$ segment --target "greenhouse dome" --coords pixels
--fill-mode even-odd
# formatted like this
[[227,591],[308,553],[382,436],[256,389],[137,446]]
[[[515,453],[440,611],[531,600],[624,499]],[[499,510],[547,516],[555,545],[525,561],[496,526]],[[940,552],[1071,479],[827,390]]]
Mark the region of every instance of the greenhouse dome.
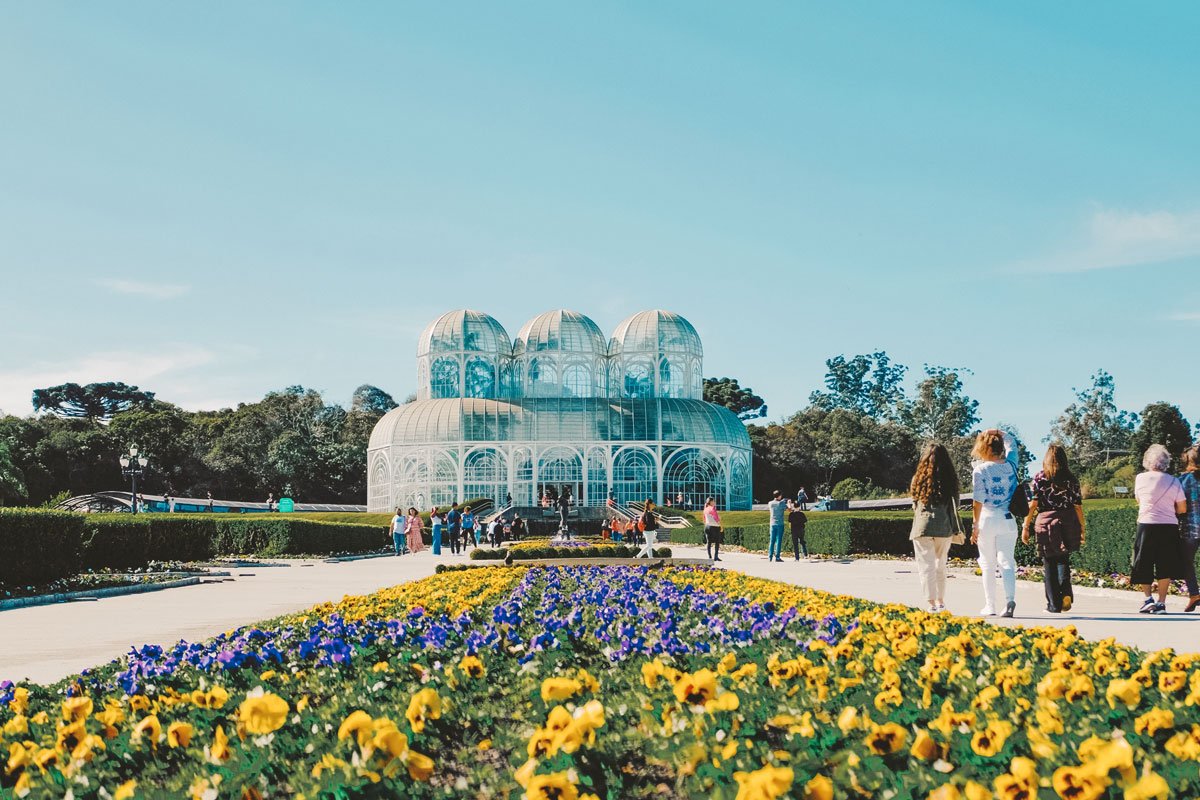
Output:
[[[695,328],[682,317],[665,311],[644,311],[621,323],[607,344],[597,324],[578,312],[559,310],[543,313],[523,325],[511,347],[503,327],[492,316],[464,309],[442,315],[427,328],[418,342],[418,399],[387,413],[374,428],[368,446],[368,507],[375,512],[410,506],[425,508],[474,497],[490,497],[499,505],[510,496],[514,506],[533,506],[547,490],[565,493],[584,506],[623,505],[649,497],[660,503],[671,497],[695,508],[711,495],[722,509],[750,508],[752,450],[745,426],[730,409],[701,400],[703,348]],[[643,365],[646,373],[630,372]]]

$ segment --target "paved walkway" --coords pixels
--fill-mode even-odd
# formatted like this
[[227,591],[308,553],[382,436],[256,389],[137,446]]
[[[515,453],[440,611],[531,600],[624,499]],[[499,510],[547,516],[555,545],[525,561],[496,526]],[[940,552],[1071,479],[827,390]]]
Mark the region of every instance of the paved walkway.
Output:
[[[232,569],[235,580],[144,594],[0,612],[0,679],[29,679],[46,683],[124,655],[131,646],[151,643],[167,646],[181,639],[200,640],[238,626],[305,609],[311,605],[432,575],[437,563],[466,563],[465,557],[445,554],[439,560],[426,551],[413,556],[379,558],[337,563],[290,561],[286,567],[260,567]],[[1184,652],[1200,651],[1200,614],[1182,614],[1182,599],[1168,598],[1169,615],[1153,616],[1135,614],[1141,595],[1129,592],[1076,587],[1076,608],[1066,615],[1043,614],[1045,602],[1041,584],[1018,580],[1017,617],[1013,620],[991,619],[998,624],[1075,626],[1086,639],[1111,638],[1146,649],[1173,647]],[[719,566],[753,575],[877,601],[923,606],[913,562],[854,559],[769,563],[762,554],[724,553]],[[972,615],[982,606],[981,581],[967,570],[956,570],[948,581],[946,603],[952,613]],[[674,545],[678,557],[704,557],[703,548]]]
[[[1110,638],[1147,650],[1172,647],[1181,652],[1200,652],[1200,613],[1182,614],[1186,600],[1175,595],[1167,598],[1168,615],[1143,615],[1136,613],[1142,599],[1141,593],[1076,586],[1074,610],[1064,614],[1045,613],[1046,600],[1041,582],[1017,580],[1016,615],[1014,619],[988,618],[993,623],[1010,625],[1076,627],[1080,635],[1092,641]],[[926,607],[913,561],[861,559],[796,561],[787,553],[783,563],[769,563],[763,554],[722,553],[720,566],[753,575],[881,602]],[[945,601],[949,612],[966,616],[977,615],[983,604],[981,579],[968,569],[950,570]],[[704,556],[704,548],[672,545],[675,554],[682,557]],[[999,580],[996,589],[1004,596]]]

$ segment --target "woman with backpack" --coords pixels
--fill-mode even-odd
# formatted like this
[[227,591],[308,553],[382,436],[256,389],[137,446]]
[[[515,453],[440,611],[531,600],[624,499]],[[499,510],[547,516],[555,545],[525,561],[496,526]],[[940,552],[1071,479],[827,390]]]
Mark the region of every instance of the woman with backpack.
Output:
[[910,535],[921,585],[931,613],[943,612],[949,549],[954,540],[963,541],[962,525],[958,513],[960,489],[956,471],[946,448],[940,444],[931,444],[925,448],[911,482],[910,491],[914,508],[914,520]]
[[645,538],[645,543],[641,550],[636,554],[634,558],[646,557],[653,558],[653,548],[656,543],[657,537],[656,533],[658,525],[653,511],[654,503],[648,497],[644,505],[644,509],[639,519],[638,526]]
[[1048,613],[1058,613],[1071,610],[1073,603],[1070,568],[1070,554],[1078,551],[1085,541],[1085,526],[1080,483],[1071,472],[1065,450],[1060,444],[1051,444],[1047,450],[1041,471],[1034,476],[1030,486],[1029,512],[1025,518],[1022,533],[1022,541],[1029,545],[1031,525],[1035,535],[1038,552],[1043,562],[1043,574]]
[[[1014,551],[1017,537],[1017,526],[1013,506],[1020,483],[1017,470],[1017,451],[1011,436],[999,429],[989,429],[978,434],[972,453],[973,517],[972,543],[978,545],[985,603],[980,613],[984,616],[995,616],[997,612],[995,577],[996,567],[1000,569],[1006,601],[1003,617],[1013,618],[1015,607],[1016,576]],[[1018,505],[1025,506],[1026,502],[1022,488]],[[1028,510],[1022,507],[1021,516]]]

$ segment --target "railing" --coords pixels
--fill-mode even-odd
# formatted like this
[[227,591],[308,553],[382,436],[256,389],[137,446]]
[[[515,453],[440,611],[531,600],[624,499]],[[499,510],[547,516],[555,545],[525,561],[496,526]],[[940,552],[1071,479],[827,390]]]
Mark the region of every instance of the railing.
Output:
[[[664,527],[677,528],[684,528],[693,526],[691,520],[685,517],[677,516],[668,516],[657,510],[653,512],[655,517]],[[630,509],[636,511],[637,515],[644,513],[645,507],[644,503],[635,502],[629,504]]]

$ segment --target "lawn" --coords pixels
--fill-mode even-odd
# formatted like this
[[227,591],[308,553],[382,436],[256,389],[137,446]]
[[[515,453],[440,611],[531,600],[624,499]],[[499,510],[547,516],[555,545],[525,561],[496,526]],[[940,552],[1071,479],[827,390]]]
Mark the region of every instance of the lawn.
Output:
[[208,642],[136,649],[129,657],[50,687],[0,684],[0,729],[8,759],[0,777],[0,796],[122,799],[161,796],[264,798],[486,797],[561,800],[636,798],[934,798],[1123,798],[1129,800],[1200,796],[1200,673],[1197,656],[1141,652],[1110,641],[1086,643],[1068,629],[1003,628],[977,621],[876,604],[708,568],[581,567],[559,568],[492,567],[456,571],[227,633]]

